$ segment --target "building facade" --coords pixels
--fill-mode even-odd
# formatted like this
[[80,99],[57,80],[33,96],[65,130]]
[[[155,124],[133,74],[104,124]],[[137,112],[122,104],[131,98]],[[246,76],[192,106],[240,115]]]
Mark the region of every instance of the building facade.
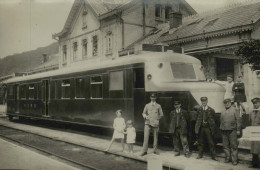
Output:
[[169,13],[173,11],[181,11],[185,17],[197,13],[183,0],[120,0],[106,1],[84,0],[75,0],[64,27],[62,31],[54,35],[54,38],[57,38],[59,42],[59,53],[60,57],[59,68],[70,66],[78,63],[109,59],[119,57],[120,52],[151,32],[156,26],[169,20]]
[[207,79],[217,80],[221,80],[225,81],[228,74],[233,74],[235,81],[238,75],[242,75],[246,90],[246,94],[249,106],[252,107],[250,100],[253,97],[260,96],[260,77],[257,71],[252,72],[249,65],[241,65],[238,57],[234,53],[243,41],[260,38],[260,2],[252,0],[246,2],[227,7],[226,8],[182,18],[182,24],[177,28],[170,28],[168,32],[156,40],[158,44],[163,44],[182,47],[185,54],[191,55],[201,60],[204,67],[204,71]]

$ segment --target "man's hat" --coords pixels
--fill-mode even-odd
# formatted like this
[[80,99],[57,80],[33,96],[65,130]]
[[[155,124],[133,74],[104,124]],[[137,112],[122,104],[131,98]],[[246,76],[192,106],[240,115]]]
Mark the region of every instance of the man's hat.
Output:
[[176,100],[175,102],[174,100],[174,105],[177,105],[182,104],[180,102]]
[[227,98],[223,100],[223,103],[231,102],[232,100],[229,98]]
[[260,102],[260,98],[256,97],[255,97],[250,101],[253,103]]
[[201,97],[200,100],[203,101],[207,101],[209,99],[206,97]]
[[152,98],[156,98],[156,94],[155,93],[151,93],[150,97]]
[[233,75],[229,74],[229,75],[226,76],[232,78],[233,78]]

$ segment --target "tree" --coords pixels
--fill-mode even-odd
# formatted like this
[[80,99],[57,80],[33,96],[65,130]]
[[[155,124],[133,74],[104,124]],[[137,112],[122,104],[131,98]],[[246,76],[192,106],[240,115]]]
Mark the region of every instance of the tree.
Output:
[[235,51],[235,54],[240,57],[241,61],[241,64],[249,64],[251,68],[252,71],[256,70],[260,70],[260,40],[258,39],[254,40],[244,41],[242,45]]

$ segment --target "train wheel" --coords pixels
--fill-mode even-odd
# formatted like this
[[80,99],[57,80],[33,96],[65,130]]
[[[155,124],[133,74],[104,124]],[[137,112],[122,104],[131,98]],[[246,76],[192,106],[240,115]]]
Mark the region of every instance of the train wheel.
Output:
[[9,115],[8,116],[9,120],[12,121],[13,120],[13,116]]
[[21,116],[18,117],[20,121],[26,120],[25,119],[25,118]]

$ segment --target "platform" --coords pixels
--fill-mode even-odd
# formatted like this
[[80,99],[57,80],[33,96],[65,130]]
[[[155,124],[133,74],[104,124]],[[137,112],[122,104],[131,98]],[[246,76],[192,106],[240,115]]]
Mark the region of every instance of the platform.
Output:
[[[243,170],[248,169],[249,164],[238,164],[237,166],[233,166],[230,162],[229,164],[224,163],[224,159],[219,159],[219,161],[212,161],[209,157],[205,156],[200,160],[196,160],[197,154],[193,153],[189,159],[183,156],[175,157],[172,150],[167,151],[163,150],[159,150],[160,155],[151,154],[151,150],[148,151],[148,155],[144,156],[143,157],[139,156],[141,150],[141,146],[134,146],[134,154],[129,154],[121,152],[121,143],[114,143],[109,151],[110,153],[146,162],[152,159],[156,159],[157,161],[162,162],[164,166],[169,167],[176,169],[190,169],[194,170],[199,169],[207,169],[230,170],[234,169],[235,170]],[[78,134],[49,129],[45,128],[28,125],[21,124],[2,119],[0,119],[0,125],[3,125],[41,135],[53,138],[54,139],[60,140],[72,143],[102,151],[108,146],[109,140]],[[251,161],[251,155],[246,155],[239,155],[240,159]]]
[[77,168],[75,168],[59,161],[50,158],[30,150],[14,144],[1,139],[0,140],[0,169],[38,169],[59,170],[77,170]]

